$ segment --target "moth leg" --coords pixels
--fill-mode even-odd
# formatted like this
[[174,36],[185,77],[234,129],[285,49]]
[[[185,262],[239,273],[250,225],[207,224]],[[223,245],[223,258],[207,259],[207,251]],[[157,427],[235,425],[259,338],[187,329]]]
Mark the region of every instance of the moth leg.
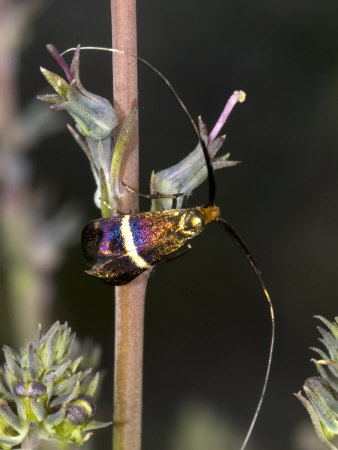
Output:
[[182,204],[182,209],[187,208],[187,201],[190,194],[184,193],[180,193],[178,194],[173,194],[172,197],[172,208],[170,209],[177,209],[177,198],[182,196],[183,197]]
[[121,216],[123,216],[127,214],[125,213],[120,211],[114,208],[108,203],[104,200],[101,199],[101,201],[108,209]]
[[122,181],[122,185],[130,192],[144,198],[151,199],[166,198],[173,199],[173,205],[176,201],[175,205],[177,205],[177,198],[182,196],[185,198],[189,195],[185,193],[167,194],[162,194],[158,193],[154,194],[143,194],[135,190]]
[[183,194],[182,208],[185,209],[183,208],[187,208],[187,204],[188,198],[190,194],[185,194],[187,193]]

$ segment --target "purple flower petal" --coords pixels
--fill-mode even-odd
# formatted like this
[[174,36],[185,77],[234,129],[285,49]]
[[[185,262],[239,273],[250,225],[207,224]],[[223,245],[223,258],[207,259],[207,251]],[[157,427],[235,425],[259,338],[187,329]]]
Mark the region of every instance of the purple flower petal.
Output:
[[49,43],[46,47],[49,52],[56,62],[64,72],[67,79],[70,84],[72,82],[74,78],[68,65],[64,59],[60,54],[54,45],[50,44]]
[[245,99],[245,93],[242,91],[234,91],[234,92],[227,102],[221,114],[214,127],[209,136],[209,143],[213,141],[217,136],[224,125],[233,108],[237,102],[243,102]]

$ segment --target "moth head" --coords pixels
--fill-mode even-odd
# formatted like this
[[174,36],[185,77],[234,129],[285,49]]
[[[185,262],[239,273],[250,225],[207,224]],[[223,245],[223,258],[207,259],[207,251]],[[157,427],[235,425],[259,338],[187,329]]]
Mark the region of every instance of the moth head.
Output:
[[100,245],[103,237],[103,232],[100,226],[100,220],[95,220],[88,223],[82,232],[82,248],[84,259],[87,264],[91,266],[97,263],[98,254]]

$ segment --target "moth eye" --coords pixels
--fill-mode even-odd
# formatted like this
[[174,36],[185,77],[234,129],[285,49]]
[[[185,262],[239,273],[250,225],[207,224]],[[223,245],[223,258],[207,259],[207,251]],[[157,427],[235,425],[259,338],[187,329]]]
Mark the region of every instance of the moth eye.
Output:
[[88,224],[84,229],[82,233],[82,246],[84,259],[88,265],[92,265],[96,263],[97,258],[100,245],[103,237],[103,233],[101,229],[100,230],[100,225],[99,221],[93,221]]
[[198,213],[194,212],[190,212],[185,216],[184,221],[181,228],[184,234],[188,236],[194,236],[201,232],[202,231],[204,227],[204,223],[203,219]]
[[202,221],[200,217],[196,217],[196,216],[191,219],[191,226],[194,228],[202,228]]

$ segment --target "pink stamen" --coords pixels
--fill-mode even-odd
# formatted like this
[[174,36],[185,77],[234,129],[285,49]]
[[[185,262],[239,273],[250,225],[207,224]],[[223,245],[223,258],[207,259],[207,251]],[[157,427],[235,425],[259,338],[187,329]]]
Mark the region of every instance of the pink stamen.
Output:
[[227,120],[233,108],[237,102],[242,102],[245,100],[246,94],[242,91],[234,91],[234,92],[228,100],[220,116],[210,134],[208,139],[209,143],[213,141],[218,135],[222,127],[223,127]]
[[54,45],[50,44],[49,43],[46,47],[49,52],[56,62],[64,72],[67,79],[70,84],[72,82],[74,78],[68,65],[64,59],[60,54]]

